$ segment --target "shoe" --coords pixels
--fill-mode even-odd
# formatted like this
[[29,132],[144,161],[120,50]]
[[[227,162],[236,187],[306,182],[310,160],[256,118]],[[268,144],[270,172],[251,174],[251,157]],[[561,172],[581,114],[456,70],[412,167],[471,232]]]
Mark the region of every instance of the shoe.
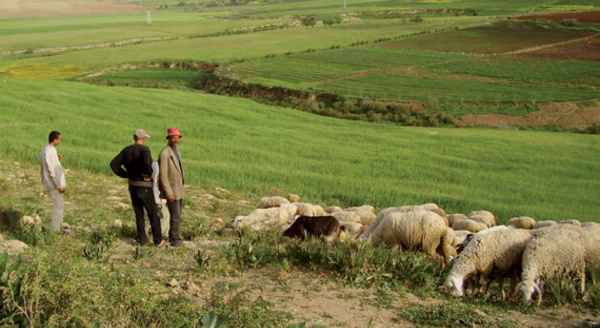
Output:
[[177,247],[181,246],[181,242],[179,241],[175,241],[171,243],[170,242],[170,246],[173,247]]
[[157,246],[156,244],[156,247],[161,248],[163,248],[167,246],[167,244],[166,240],[163,239]]

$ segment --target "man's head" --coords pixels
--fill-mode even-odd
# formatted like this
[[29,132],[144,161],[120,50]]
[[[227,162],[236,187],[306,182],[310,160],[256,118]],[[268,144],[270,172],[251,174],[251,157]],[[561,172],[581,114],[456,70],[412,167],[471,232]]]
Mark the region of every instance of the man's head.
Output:
[[182,136],[179,130],[179,128],[169,128],[168,131],[167,137],[168,143],[171,148],[177,148],[177,146]]
[[51,144],[56,147],[57,146],[61,143],[61,133],[57,131],[51,131],[48,138],[50,144]]
[[142,129],[138,129],[134,134],[134,140],[136,143],[141,145],[145,145],[147,138],[151,137],[146,133],[146,131]]

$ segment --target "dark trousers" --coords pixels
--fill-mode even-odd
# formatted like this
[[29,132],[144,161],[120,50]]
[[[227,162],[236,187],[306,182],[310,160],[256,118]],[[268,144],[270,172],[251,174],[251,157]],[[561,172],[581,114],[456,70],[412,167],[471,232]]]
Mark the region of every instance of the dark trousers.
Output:
[[136,218],[136,224],[138,233],[138,237],[141,245],[144,245],[148,242],[145,230],[144,208],[146,211],[150,221],[154,243],[157,246],[162,240],[160,220],[155,202],[154,195],[152,188],[129,186],[129,190]]
[[182,207],[182,199],[178,199],[180,200],[167,201],[167,205],[169,210],[170,220],[169,239],[171,243],[178,243],[181,241],[180,232],[180,226]]

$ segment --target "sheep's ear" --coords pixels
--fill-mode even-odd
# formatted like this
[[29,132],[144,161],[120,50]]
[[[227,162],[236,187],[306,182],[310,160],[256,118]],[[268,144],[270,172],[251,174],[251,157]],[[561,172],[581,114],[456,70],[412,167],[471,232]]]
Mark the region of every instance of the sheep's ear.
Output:
[[515,297],[520,293],[520,289],[523,284],[523,282],[519,282],[515,289],[515,291],[513,295],[513,297]]
[[342,225],[340,227],[340,231],[346,231],[346,226]]
[[533,287],[536,292],[539,293],[539,298],[543,297],[542,296],[542,292],[539,286],[538,287],[538,283],[537,285],[535,282]]

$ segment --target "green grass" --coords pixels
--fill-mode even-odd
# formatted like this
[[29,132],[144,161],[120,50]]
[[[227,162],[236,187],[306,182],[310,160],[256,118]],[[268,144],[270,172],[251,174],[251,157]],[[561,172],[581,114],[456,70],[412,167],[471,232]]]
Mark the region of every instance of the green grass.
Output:
[[181,147],[189,184],[216,184],[230,189],[264,193],[269,187],[300,194],[307,200],[327,204],[372,204],[380,208],[397,205],[436,202],[450,213],[486,209],[496,214],[501,222],[515,216],[528,215],[540,220],[579,219],[585,221],[597,220],[598,205],[594,198],[600,187],[595,175],[599,168],[596,158],[598,140],[595,136],[494,130],[403,128],[393,125],[342,121],[275,107],[263,106],[249,101],[178,91],[100,87],[68,82],[31,82],[8,80],[0,83],[0,113],[4,119],[0,127],[6,132],[0,148],[1,152],[36,162],[49,130],[56,129],[63,133],[64,141],[59,150],[65,154],[65,167],[78,167],[109,174],[108,162],[126,145],[131,143],[131,133],[138,128],[144,128],[152,135],[149,145],[155,157],[164,145],[163,135],[169,126],[180,126],[184,135]]

